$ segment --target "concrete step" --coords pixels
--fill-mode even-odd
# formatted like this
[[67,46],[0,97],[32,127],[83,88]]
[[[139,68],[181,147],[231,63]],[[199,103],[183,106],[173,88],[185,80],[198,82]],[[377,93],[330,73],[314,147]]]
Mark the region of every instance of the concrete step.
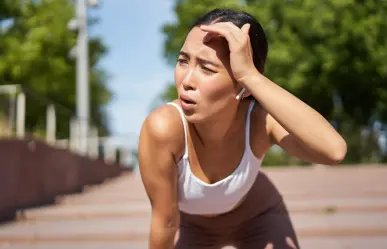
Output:
[[[50,220],[71,219],[78,218],[83,219],[103,217],[122,217],[145,216],[149,214],[151,210],[149,202],[146,198],[138,200],[115,202],[70,202],[60,205],[42,207],[29,209],[24,211],[23,216],[19,219],[24,220]],[[387,213],[387,198],[379,198],[333,198],[305,200],[287,200],[286,204],[291,215],[300,214],[309,214],[324,215],[336,213]]]
[[[107,249],[105,248],[114,249],[147,249],[147,242],[145,241],[140,242],[136,241],[117,241],[101,242],[99,241],[95,242],[91,241],[89,242],[62,242],[26,243],[11,244],[9,243],[0,243],[0,248],[21,249],[66,249],[70,248],[85,249]],[[301,248],[314,249],[366,249],[370,248],[375,249],[385,249],[387,244],[387,237],[359,237],[355,238],[351,237],[344,237],[340,238],[332,237],[326,237],[324,238],[300,238],[300,244]],[[230,249],[234,247],[226,247],[228,249]]]
[[106,242],[102,242],[96,241],[98,242],[89,241],[91,242],[81,242],[83,243],[75,242],[55,242],[33,243],[6,243],[0,244],[1,249],[5,248],[14,249],[68,249],[72,248],[77,249],[148,249],[147,247],[148,243],[146,241],[140,242],[136,241],[132,242],[128,241],[118,242],[112,241]]
[[[332,168],[318,167],[313,169],[309,168],[292,168],[270,169],[265,171],[277,186],[283,195],[301,244],[303,248],[358,249],[362,248],[385,249],[387,244],[387,167]],[[0,248],[110,248],[129,248],[146,249],[150,219],[150,206],[139,175],[126,174],[118,178],[110,179],[101,185],[85,188],[83,193],[58,197],[57,205],[36,208],[25,210],[16,222],[0,225]]]
[[[149,231],[150,214],[143,216],[104,218],[99,217],[85,218],[81,218],[77,217],[73,219],[69,218],[65,219],[45,220],[29,220],[3,225],[0,231],[0,242],[12,242],[61,241],[89,241],[98,240],[102,241],[139,240],[145,240]],[[387,236],[387,213],[354,213],[348,214],[344,213],[342,214],[319,215],[311,214],[296,214],[291,216],[295,229],[300,236],[305,237],[363,236],[367,237],[372,236]]]

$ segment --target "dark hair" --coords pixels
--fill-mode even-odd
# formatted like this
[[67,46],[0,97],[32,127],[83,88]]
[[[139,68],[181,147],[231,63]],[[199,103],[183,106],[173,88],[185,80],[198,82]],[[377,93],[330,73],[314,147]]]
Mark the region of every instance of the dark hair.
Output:
[[262,27],[258,21],[250,14],[243,11],[239,11],[225,8],[216,8],[202,16],[193,24],[191,28],[202,25],[206,25],[214,23],[223,22],[231,22],[240,28],[245,24],[248,23],[250,24],[249,35],[252,48],[253,52],[253,58],[254,64],[258,71],[263,74],[268,51],[268,45],[265,33]]

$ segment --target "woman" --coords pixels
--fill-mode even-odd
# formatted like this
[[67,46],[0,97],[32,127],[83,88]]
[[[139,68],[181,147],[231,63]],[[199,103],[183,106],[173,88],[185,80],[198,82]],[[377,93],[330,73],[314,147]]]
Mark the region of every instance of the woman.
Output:
[[[179,99],[155,110],[144,120],[139,143],[139,164],[141,176],[152,207],[151,225],[149,243],[150,249],[193,248],[216,249],[229,244],[241,249],[276,248],[299,248],[297,239],[281,196],[265,175],[260,170],[263,157],[273,144],[277,144],[294,157],[310,162],[331,165],[339,163],[346,155],[346,142],[321,115],[297,98],[268,79],[263,74],[267,51],[267,43],[263,29],[257,21],[249,14],[228,9],[215,9],[199,19],[192,27],[181,50],[175,70],[175,81]],[[178,230],[180,235],[174,241]]]

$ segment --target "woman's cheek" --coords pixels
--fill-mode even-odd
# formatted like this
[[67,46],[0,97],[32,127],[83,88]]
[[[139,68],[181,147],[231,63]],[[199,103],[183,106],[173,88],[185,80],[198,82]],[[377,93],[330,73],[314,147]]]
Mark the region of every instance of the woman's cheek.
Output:
[[232,81],[231,83],[228,79],[224,79],[220,78],[212,81],[208,81],[204,84],[201,84],[200,91],[201,96],[204,98],[208,101],[218,101],[224,99],[229,98],[229,95],[233,93]]

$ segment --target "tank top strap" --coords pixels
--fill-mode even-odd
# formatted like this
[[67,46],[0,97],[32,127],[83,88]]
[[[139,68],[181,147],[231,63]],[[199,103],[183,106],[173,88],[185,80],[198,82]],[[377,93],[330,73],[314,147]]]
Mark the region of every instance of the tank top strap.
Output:
[[251,113],[254,107],[255,101],[255,99],[251,100],[248,110],[246,121],[245,130],[245,136],[246,148],[249,148],[250,146],[250,127]]
[[180,106],[173,102],[168,102],[167,104],[174,106],[179,112],[180,115],[183,123],[184,134],[185,138],[185,148],[183,158],[187,158],[188,156],[188,129],[185,117],[183,111]]

